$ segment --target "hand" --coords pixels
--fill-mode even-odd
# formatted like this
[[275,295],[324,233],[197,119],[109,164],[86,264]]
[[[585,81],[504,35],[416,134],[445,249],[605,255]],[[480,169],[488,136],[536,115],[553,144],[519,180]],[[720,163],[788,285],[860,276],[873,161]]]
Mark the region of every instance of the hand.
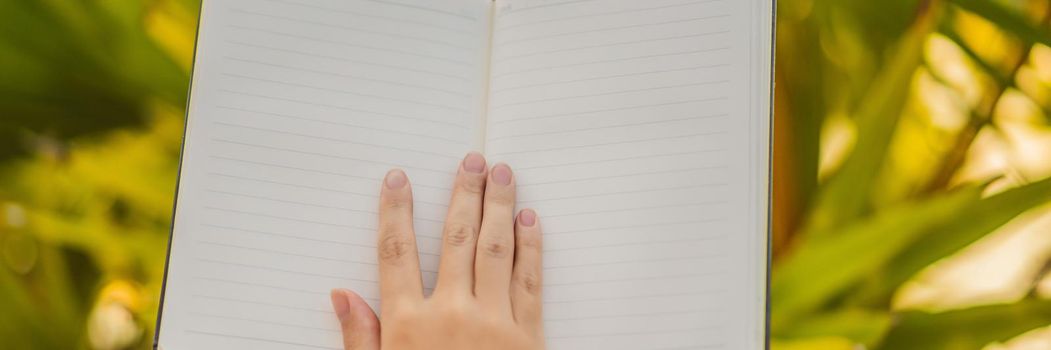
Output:
[[378,250],[380,279],[382,324],[361,297],[349,290],[333,290],[332,303],[341,323],[345,350],[463,350],[482,349],[535,350],[544,348],[541,309],[541,232],[536,213],[527,209],[514,216],[515,182],[511,169],[502,163],[487,171],[486,161],[480,154],[471,153],[462,161],[456,179],[443,232],[442,250],[436,288],[430,297],[423,297],[419,260],[413,227],[413,204],[411,187],[404,171],[392,170],[385,178],[380,198]]

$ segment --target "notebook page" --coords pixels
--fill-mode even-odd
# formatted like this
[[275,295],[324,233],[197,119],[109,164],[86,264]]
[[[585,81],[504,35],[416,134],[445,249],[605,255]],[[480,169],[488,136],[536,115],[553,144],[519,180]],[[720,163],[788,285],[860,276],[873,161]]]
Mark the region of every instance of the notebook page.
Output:
[[481,122],[491,3],[487,0],[405,1],[401,0],[204,0],[188,123],[159,341],[165,350],[250,349],[342,349],[336,318],[330,309],[328,293],[334,287],[352,288],[377,306],[375,226],[379,181],[389,168],[402,167],[412,178],[416,201],[416,225],[426,284],[433,286],[441,226],[456,165],[466,151],[481,148]]
[[759,349],[763,347],[765,228],[766,145],[769,116],[770,2],[753,0],[499,0],[496,7],[486,149],[491,158],[513,164],[519,186],[519,206],[537,208],[545,231],[545,327],[550,349]]

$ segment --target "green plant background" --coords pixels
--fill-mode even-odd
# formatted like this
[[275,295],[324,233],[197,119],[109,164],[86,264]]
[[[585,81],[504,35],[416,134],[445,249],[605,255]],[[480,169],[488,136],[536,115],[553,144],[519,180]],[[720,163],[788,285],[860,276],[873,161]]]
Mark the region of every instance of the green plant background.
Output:
[[[778,14],[772,300],[773,349],[1051,349],[1051,163],[1051,3],[1047,0],[780,0]],[[199,0],[0,0],[0,345],[4,349],[147,349],[159,298]]]

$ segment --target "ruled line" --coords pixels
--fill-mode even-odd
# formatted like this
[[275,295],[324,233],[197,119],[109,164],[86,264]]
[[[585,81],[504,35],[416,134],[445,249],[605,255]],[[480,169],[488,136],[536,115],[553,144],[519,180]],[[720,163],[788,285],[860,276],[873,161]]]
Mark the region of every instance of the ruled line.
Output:
[[[376,232],[377,228],[364,226],[341,224],[332,223],[320,221],[289,217],[279,216],[270,214],[253,212],[233,209],[224,208],[213,206],[202,206],[206,209],[226,212],[252,216],[262,217],[281,220],[314,224],[335,227],[360,230],[370,232]],[[440,238],[418,235],[419,238],[423,238],[440,239]]]
[[[373,233],[377,232],[378,228],[372,227],[354,225],[340,224],[313,220],[275,215],[241,210],[225,208],[208,205],[206,206],[202,206],[202,208],[212,210],[251,216],[263,217],[272,219],[306,223],[357,230]],[[419,240],[422,239],[442,241],[442,237],[436,237],[418,233],[414,236]]]
[[516,54],[496,60],[496,63],[506,64],[506,62],[511,61],[531,58],[537,56],[549,54],[557,54],[601,48],[607,48],[621,46],[628,46],[643,43],[653,43],[657,42],[698,38],[730,33],[728,30],[721,30],[719,31],[707,32],[703,33],[646,39],[642,39],[627,41],[602,44],[589,45],[551,50],[534,52],[523,54]]
[[405,23],[428,27],[429,28],[443,30],[460,35],[466,35],[471,33],[462,29],[443,26],[432,23],[418,21],[414,21],[402,18],[390,17],[359,12],[344,9],[320,6],[314,4],[285,0],[264,0],[274,3],[278,3],[288,5],[297,6],[310,9],[323,11],[325,13],[339,13],[348,14],[361,17],[370,18],[399,23]]
[[334,121],[300,116],[288,114],[275,113],[222,105],[215,105],[216,108],[274,117],[321,123],[325,124],[343,126],[364,130],[380,132],[396,135],[400,135],[437,140],[463,146],[468,146],[469,144],[462,140],[455,139],[421,133],[415,133],[398,130],[370,127],[358,124]]
[[505,77],[510,75],[540,71],[547,71],[558,68],[563,68],[583,66],[596,64],[622,62],[647,59],[652,58],[661,58],[702,53],[708,53],[720,51],[729,50],[729,46],[723,47],[709,48],[667,53],[636,56],[623,57],[611,59],[596,60],[590,61],[548,66],[544,66],[514,71],[500,73],[493,75],[493,79]]
[[634,225],[620,225],[599,227],[595,227],[587,229],[564,231],[543,232],[545,236],[574,234],[579,233],[604,231],[624,229],[647,228],[651,228],[655,229],[661,227],[683,225],[694,225],[725,221],[725,218],[719,217],[715,218],[710,218],[691,220],[662,223],[650,223]]
[[[529,21],[517,24],[502,26],[498,26],[495,30],[504,31],[525,26],[567,21],[573,21],[586,18],[600,17],[619,14],[630,13],[634,13],[657,10],[663,9],[684,7],[710,3],[717,2],[722,2],[719,0],[708,0],[704,1],[691,1],[683,3],[662,6],[642,8],[634,8],[609,12],[591,13],[584,15],[571,16],[537,21]],[[508,14],[514,14],[518,12],[513,11]]]
[[625,247],[673,244],[695,243],[715,241],[728,238],[726,235],[717,235],[715,236],[707,236],[696,238],[679,239],[669,240],[651,240],[630,242],[590,245],[575,247],[569,247],[557,249],[544,249],[543,252],[546,253],[587,250],[592,249]]
[[717,289],[715,290],[706,290],[685,292],[665,293],[659,293],[629,296],[597,298],[585,298],[557,300],[544,301],[544,305],[553,304],[568,304],[590,302],[597,302],[639,299],[656,298],[664,298],[686,296],[698,296],[726,292],[723,290]]
[[359,60],[347,57],[326,55],[318,53],[297,50],[263,45],[241,41],[233,40],[224,41],[229,44],[237,45],[273,51],[289,53],[303,56],[364,65],[385,68],[399,71],[432,75],[455,80],[462,82],[467,82],[469,81],[465,76],[447,73],[388,64]]
[[557,317],[545,317],[543,321],[548,322],[595,320],[625,318],[640,317],[661,316],[699,314],[723,312],[724,310],[716,308],[706,308],[702,309],[681,310],[664,312],[645,312],[607,315],[595,316],[571,317],[555,318]]
[[[210,158],[255,165],[293,170],[309,173],[329,175],[355,179],[367,182],[371,185],[379,186],[382,180],[377,178],[361,176],[343,173],[297,167],[271,163],[248,160],[238,158],[214,155],[209,155]],[[451,192],[450,188],[446,187],[429,185],[420,183],[412,183],[413,188],[427,188],[447,192]]]
[[624,208],[604,210],[587,211],[553,214],[545,214],[545,218],[552,218],[574,216],[615,213],[659,209],[688,207],[705,206],[723,205],[728,203],[728,201],[722,200],[717,200],[715,201],[706,201],[691,203],[675,203],[662,205]]
[[717,272],[710,272],[698,273],[682,274],[670,276],[651,276],[631,278],[623,278],[607,280],[581,281],[558,283],[542,283],[542,287],[563,286],[571,286],[588,285],[610,283],[634,282],[641,281],[670,280],[710,276],[722,273],[722,271]]
[[[335,244],[361,248],[376,249],[376,245],[361,244],[336,240],[329,240],[316,238],[306,237],[290,234],[265,231],[229,226],[207,223],[202,223],[201,226],[214,228],[222,230],[240,231],[241,232],[266,235],[305,241],[331,244]],[[358,263],[367,264],[362,262]],[[375,265],[373,262],[371,265]]]
[[721,114],[694,116],[682,118],[631,123],[610,125],[594,127],[570,128],[558,128],[557,131],[548,131],[520,134],[516,134],[500,136],[488,138],[488,141],[496,141],[509,139],[536,136],[543,136],[569,134],[573,133],[582,132],[633,127],[666,124],[678,122],[699,120],[726,117],[730,115],[722,112]]
[[348,95],[406,104],[417,105],[463,113],[469,113],[468,109],[433,103],[423,102],[380,95],[360,93],[356,92],[339,89],[322,87],[306,84],[296,83],[273,79],[269,79],[234,73],[220,73],[223,76],[240,79],[250,80],[278,85],[303,88],[321,91],[331,92]]
[[710,326],[696,327],[680,328],[669,330],[647,331],[634,331],[630,332],[622,331],[606,332],[602,333],[578,334],[558,336],[548,336],[547,339],[566,339],[581,338],[604,337],[619,337],[645,335],[667,334],[703,331],[720,329],[725,328],[721,325],[708,325]]
[[688,185],[667,187],[637,190],[615,191],[584,195],[574,195],[558,197],[534,199],[528,200],[519,200],[518,204],[529,203],[540,203],[556,201],[561,201],[579,199],[603,197],[630,194],[649,193],[667,191],[684,191],[704,188],[723,187],[728,185],[724,183],[708,183],[699,185]]
[[466,130],[470,129],[465,125],[448,121],[438,120],[412,116],[373,111],[359,109],[343,106],[333,105],[288,98],[233,90],[223,88],[218,90],[221,92],[258,98],[269,100],[273,100],[289,102],[320,107],[343,110],[361,113],[368,115],[389,117],[402,119],[446,125]]
[[[241,281],[225,278],[217,278],[194,276],[193,279],[206,281],[210,282],[230,284],[247,286],[286,291],[319,296],[328,296],[329,293],[310,290],[292,288],[280,286],[276,286],[267,284]],[[363,297],[363,299],[377,302],[380,300],[376,298],[367,298]]]
[[693,99],[682,101],[677,101],[662,103],[646,104],[631,106],[589,110],[578,112],[572,112],[530,116],[528,117],[498,119],[491,122],[499,124],[514,122],[533,121],[544,119],[553,119],[593,114],[630,110],[642,109],[654,107],[661,107],[679,105],[702,102],[706,102],[727,100],[729,96],[718,96],[710,98]]
[[190,329],[185,330],[185,332],[193,334],[225,338],[245,340],[267,343],[274,343],[308,348],[338,350],[343,350],[343,347],[322,346],[310,344],[265,338],[246,336],[228,334]]
[[353,225],[339,224],[305,219],[272,215],[273,214],[260,213],[210,206],[203,206],[204,209],[214,210],[219,211],[238,214],[268,218],[296,222],[315,224],[325,226],[353,229],[371,232],[376,232],[376,227],[369,227]]
[[344,281],[350,281],[374,284],[378,285],[379,281],[343,276],[331,275],[319,273],[294,270],[277,268],[266,266],[246,264],[232,262],[205,258],[197,258],[198,261],[212,264],[259,270],[304,276],[309,276]]
[[243,159],[218,155],[209,155],[209,158],[217,159],[236,162],[264,166],[281,168],[319,174],[331,175],[356,179],[375,184],[378,186],[382,180],[370,177],[360,176],[349,174],[319,170],[302,168],[284,165],[262,162]]
[[552,147],[528,150],[501,152],[492,154],[492,156],[502,156],[527,153],[535,153],[553,151],[564,151],[577,149],[629,144],[642,143],[656,141],[673,140],[726,134],[726,131],[710,131],[677,136],[665,136],[628,140],[588,144],[570,146]]
[[716,153],[726,151],[724,148],[715,148],[713,149],[705,149],[693,151],[667,153],[651,154],[609,159],[596,159],[584,161],[565,162],[561,163],[524,167],[515,167],[516,170],[520,171],[542,169],[555,168],[567,166],[595,164],[626,161],[627,160],[651,159],[689,155],[694,155],[712,153]]
[[451,11],[437,9],[429,7],[411,4],[396,2],[383,1],[377,0],[357,0],[361,1],[382,4],[392,6],[397,6],[407,8],[416,9],[420,10],[444,15],[457,18],[471,20],[477,20],[470,16]]
[[547,87],[564,84],[610,79],[666,73],[689,71],[704,69],[728,67],[730,64],[722,63],[720,64],[711,64],[670,69],[664,69],[630,73],[608,75],[586,78],[561,80],[516,86],[507,88],[494,89],[493,94],[499,94],[522,89],[538,87]]
[[721,349],[725,347],[725,344],[720,342],[720,343],[705,344],[699,345],[695,345],[679,347],[664,347],[653,350],[693,350],[716,349]]
[[651,263],[671,262],[694,261],[708,259],[712,259],[725,256],[722,254],[711,254],[709,255],[683,257],[666,258],[646,259],[636,259],[619,261],[601,262],[582,263],[578,264],[545,266],[544,271],[552,270],[578,268],[583,267],[608,266],[628,264]]
[[[341,193],[363,197],[375,200],[378,200],[379,196],[377,195],[339,189],[319,186],[312,186],[286,182],[248,177],[237,175],[215,172],[209,172],[208,175],[226,177],[241,180],[280,185],[291,187],[314,190],[320,191]],[[414,203],[421,204],[425,204],[437,206],[443,208],[447,208],[446,204],[414,198]]]
[[649,172],[623,174],[619,175],[600,176],[584,178],[579,178],[556,180],[541,182],[530,182],[518,184],[519,188],[544,185],[587,182],[598,180],[633,177],[638,176],[657,175],[705,170],[723,169],[726,166],[709,166],[707,167],[697,167],[681,169],[661,170]]
[[[261,248],[218,242],[203,240],[196,242],[201,244],[231,248],[254,251],[280,255],[330,261],[356,264],[372,266],[378,266],[378,263],[352,260],[311,255],[293,253],[285,251]],[[436,253],[419,252],[419,255],[437,257],[441,254]],[[437,273],[437,270],[421,270],[422,272],[431,273]],[[366,282],[376,282],[372,280],[360,280]],[[257,265],[244,265],[247,266],[259,266]],[[376,247],[369,247],[375,250]]]
[[707,21],[712,19],[727,18],[731,16],[730,14],[718,14],[708,16],[698,17],[678,20],[666,21],[655,23],[647,23],[619,26],[577,31],[555,34],[531,37],[504,41],[495,43],[495,45],[509,45],[532,41],[585,34],[604,32],[625,29],[632,29],[650,27],[673,24],[695,22]]
[[360,142],[341,138],[324,136],[315,134],[307,134],[247,125],[222,121],[212,121],[212,124],[253,130],[272,133],[282,135],[293,136],[305,138],[313,140],[323,140],[346,144],[355,145],[400,151],[409,153],[424,154],[452,160],[459,160],[460,158],[443,153],[386,145],[382,145]]
[[304,311],[315,313],[321,313],[331,315],[335,314],[332,310],[312,308],[297,306],[272,303],[261,301],[247,300],[200,294],[193,294],[192,297],[195,298],[215,300],[229,302],[249,304],[266,306],[285,309]]
[[526,7],[518,8],[513,8],[511,14],[516,14],[524,12],[533,10],[560,6],[578,3],[591,2],[600,1],[598,0],[567,0],[563,1],[555,2],[550,3],[530,6]]
[[397,81],[365,77],[365,76],[341,73],[325,70],[319,70],[289,65],[283,65],[265,61],[255,60],[232,56],[224,56],[223,58],[227,60],[284,69],[299,72],[303,72],[312,73],[328,77],[335,76],[358,81],[365,81],[386,84],[394,86],[410,88],[434,92],[440,92],[459,97],[466,98],[471,97],[471,95],[458,91],[431,86],[411,84]]
[[530,104],[570,100],[585,98],[610,96],[670,89],[685,88],[701,86],[717,85],[729,83],[729,80],[716,80],[712,81],[708,81],[683,84],[632,89],[598,93],[581,95],[565,96],[524,101],[495,105],[492,109],[497,110],[505,108]]
[[408,51],[399,50],[335,40],[329,40],[311,36],[293,34],[262,28],[228,24],[226,27],[245,31],[263,33],[271,35],[291,38],[295,39],[342,46],[359,49],[364,49],[408,56],[432,60],[449,64],[454,66],[467,68],[472,67],[472,62],[458,60],[445,57],[424,54]]
[[442,174],[447,174],[451,170],[441,170],[422,167],[410,166],[406,164],[401,164],[379,161],[369,160],[361,158],[342,156],[316,152],[306,151],[296,149],[272,146],[237,141],[219,138],[212,138],[210,141],[239,145],[248,147],[266,149],[307,155],[311,155],[334,159],[349,160],[358,162],[407,169],[411,169],[425,171]]
[[[350,281],[374,284],[378,285],[381,283],[377,280],[365,279],[359,279],[343,276],[339,276],[300,271],[298,270],[283,269],[259,265],[244,264],[204,258],[197,258],[196,261],[220,265],[235,266],[237,267],[275,272],[330,279],[342,281]],[[436,273],[436,271],[430,270],[424,270],[421,272]],[[434,288],[424,288],[423,291],[430,291]],[[369,298],[362,299],[379,301],[379,299]],[[276,306],[284,306],[289,307],[286,305],[272,304]]]
[[242,317],[196,312],[189,313],[194,316],[232,321],[255,323],[294,328],[300,329],[321,331],[329,333],[334,333],[338,334],[342,332],[338,329],[332,329],[287,323],[258,319]]
[[[258,195],[208,188],[206,188],[204,192],[246,198],[256,199],[281,203],[292,204],[304,206],[353,212],[372,215],[378,215],[379,211],[358,209],[342,206],[337,206],[297,201]],[[444,220],[433,219],[421,217],[417,215],[414,220],[443,224]]]
[[[375,263],[366,262],[344,259],[293,253],[284,251],[245,246],[243,245],[231,244],[206,240],[200,240],[195,243],[206,245],[252,251],[295,257],[336,262],[374,266],[378,265]],[[371,280],[364,280],[368,282],[376,282]],[[256,266],[254,265],[244,265],[247,266]]]
[[348,26],[317,21],[299,18],[290,17],[255,11],[250,11],[242,9],[235,9],[231,12],[254,16],[263,17],[298,23],[308,24],[323,27],[334,28],[346,30],[352,33],[364,33],[383,37],[409,40],[463,50],[475,50],[480,48],[474,47],[464,46],[454,42],[450,42],[433,38],[429,38],[379,31],[358,27]]

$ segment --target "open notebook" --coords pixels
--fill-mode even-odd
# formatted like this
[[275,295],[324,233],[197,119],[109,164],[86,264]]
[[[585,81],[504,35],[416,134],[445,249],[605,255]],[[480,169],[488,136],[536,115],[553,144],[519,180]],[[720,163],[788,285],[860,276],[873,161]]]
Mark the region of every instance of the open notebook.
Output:
[[413,182],[419,247],[426,286],[433,286],[449,189],[459,160],[470,150],[484,151],[492,164],[502,160],[515,168],[521,205],[538,209],[545,232],[545,324],[549,349],[762,349],[765,343],[772,13],[772,0],[205,0],[203,4],[172,240],[157,342],[164,350],[253,349],[342,349],[328,294],[333,287],[353,288],[377,306],[375,236],[377,196],[383,174],[392,167],[404,168]]

